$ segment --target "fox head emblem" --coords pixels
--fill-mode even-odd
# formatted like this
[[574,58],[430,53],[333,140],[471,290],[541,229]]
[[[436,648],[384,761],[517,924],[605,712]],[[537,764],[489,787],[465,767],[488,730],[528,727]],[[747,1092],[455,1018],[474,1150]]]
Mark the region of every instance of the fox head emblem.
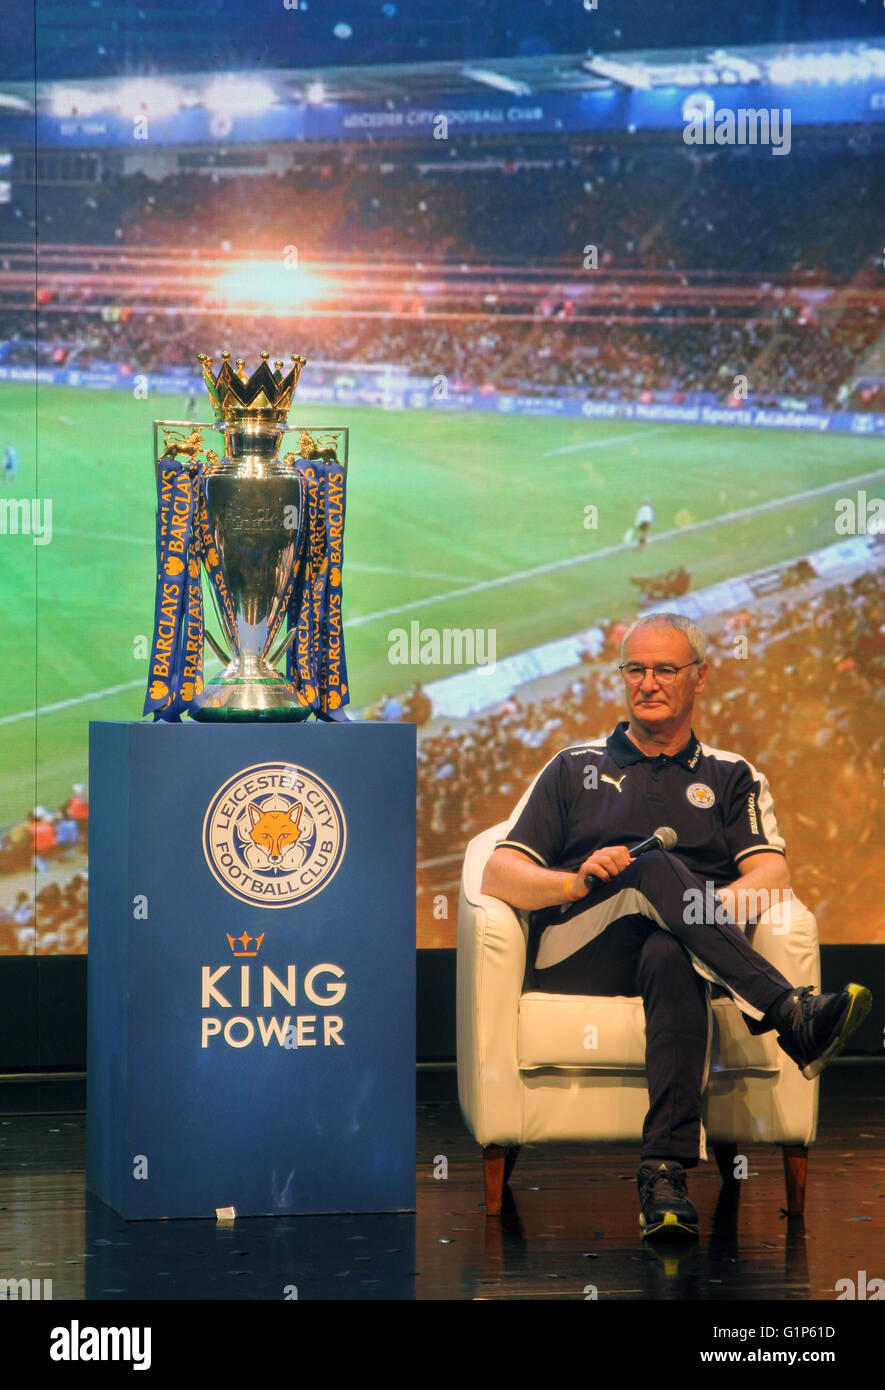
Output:
[[302,805],[298,802],[287,811],[273,810],[264,812],[254,803],[248,803],[248,810],[252,825],[250,836],[255,845],[266,852],[272,863],[277,863],[282,859],[285,849],[298,841],[301,833],[300,824]]

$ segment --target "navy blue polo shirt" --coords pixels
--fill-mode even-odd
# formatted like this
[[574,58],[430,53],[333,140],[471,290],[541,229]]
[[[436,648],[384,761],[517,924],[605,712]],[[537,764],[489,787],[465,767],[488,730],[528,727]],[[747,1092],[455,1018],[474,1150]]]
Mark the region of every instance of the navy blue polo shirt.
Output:
[[542,866],[574,873],[591,852],[601,847],[624,844],[629,850],[666,824],[676,832],[678,842],[672,851],[689,869],[718,888],[736,880],[740,862],[759,852],[785,853],[785,843],[777,828],[768,780],[741,756],[702,744],[692,732],[686,745],[673,755],[646,755],[626,736],[627,721],[622,721],[608,738],[577,745],[559,752],[542,770],[525,805],[498,844],[520,850]]

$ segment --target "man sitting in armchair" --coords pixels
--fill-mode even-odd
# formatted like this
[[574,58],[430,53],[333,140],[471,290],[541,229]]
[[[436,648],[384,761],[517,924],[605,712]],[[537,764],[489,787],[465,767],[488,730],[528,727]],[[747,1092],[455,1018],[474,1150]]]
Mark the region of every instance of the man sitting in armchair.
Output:
[[[751,923],[774,902],[789,901],[791,880],[767,779],[741,756],[701,744],[692,729],[693,706],[707,679],[704,635],[679,614],[652,614],[635,622],[623,638],[621,669],[629,717],[609,737],[561,751],[544,767],[523,809],[487,861],[481,890],[529,914],[536,989],[550,993],[642,996],[646,1023],[646,1075],[650,1102],[643,1129],[638,1185],[642,1234],[698,1234],[698,1216],[687,1195],[685,1172],[707,1156],[702,1114],[702,1088],[708,1041],[707,983],[718,986],[733,999],[753,1034],[777,1030],[779,1045],[810,1080],[828,1065],[870,1011],[871,991],[851,983],[838,994],[814,995],[811,986],[796,988],[751,947],[738,923]],[[662,824],[676,831],[675,848],[630,854]]]

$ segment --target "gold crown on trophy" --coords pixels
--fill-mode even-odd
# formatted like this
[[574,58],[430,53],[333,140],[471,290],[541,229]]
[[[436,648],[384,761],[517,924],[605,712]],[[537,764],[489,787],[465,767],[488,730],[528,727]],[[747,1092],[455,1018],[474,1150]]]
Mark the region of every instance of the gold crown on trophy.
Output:
[[222,364],[217,376],[213,376],[210,355],[199,354],[205,384],[211,400],[216,420],[232,423],[251,417],[278,423],[284,422],[306,361],[302,356],[291,354],[292,369],[283,377],[283,359],[276,359],[273,372],[268,364],[269,352],[260,352],[261,363],[251,376],[247,376],[244,359],[238,359],[232,367],[230,351],[221,353]]

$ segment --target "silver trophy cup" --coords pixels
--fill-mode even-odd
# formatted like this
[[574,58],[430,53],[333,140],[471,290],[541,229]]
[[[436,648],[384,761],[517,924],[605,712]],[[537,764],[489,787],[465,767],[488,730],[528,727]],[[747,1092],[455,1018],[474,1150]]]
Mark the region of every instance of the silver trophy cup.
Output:
[[286,602],[300,552],[303,517],[303,480],[291,464],[277,457],[284,428],[250,428],[251,422],[221,426],[225,439],[224,457],[206,463],[205,490],[209,527],[232,610],[230,613],[212,585],[216,613],[231,654],[225,668],[211,679],[195,699],[190,717],[200,720],[304,719],[310,712],[310,701],[274,664],[285,657],[286,638],[270,651],[284,622]]
[[[305,360],[293,354],[291,371],[284,378],[279,360],[273,373],[263,352],[259,368],[248,378],[241,359],[233,367],[226,351],[217,378],[212,375],[209,356],[201,355],[204,378],[224,445],[221,458],[213,449],[205,449],[204,480],[209,535],[205,558],[207,570],[220,576],[227,601],[222,599],[214,582],[210,587],[226,650],[204,629],[205,639],[223,665],[194,696],[189,715],[197,721],[303,720],[310,714],[316,692],[285,675],[286,650],[295,638],[295,628],[282,638],[290,593],[298,584],[306,513],[304,480],[296,468],[294,452],[279,458],[280,445],[287,431],[286,418]],[[332,457],[346,465],[347,430],[300,430],[300,457]],[[202,450],[202,427],[187,423],[187,429],[166,429],[166,455],[183,453],[192,457]],[[169,421],[157,425],[185,425]]]

